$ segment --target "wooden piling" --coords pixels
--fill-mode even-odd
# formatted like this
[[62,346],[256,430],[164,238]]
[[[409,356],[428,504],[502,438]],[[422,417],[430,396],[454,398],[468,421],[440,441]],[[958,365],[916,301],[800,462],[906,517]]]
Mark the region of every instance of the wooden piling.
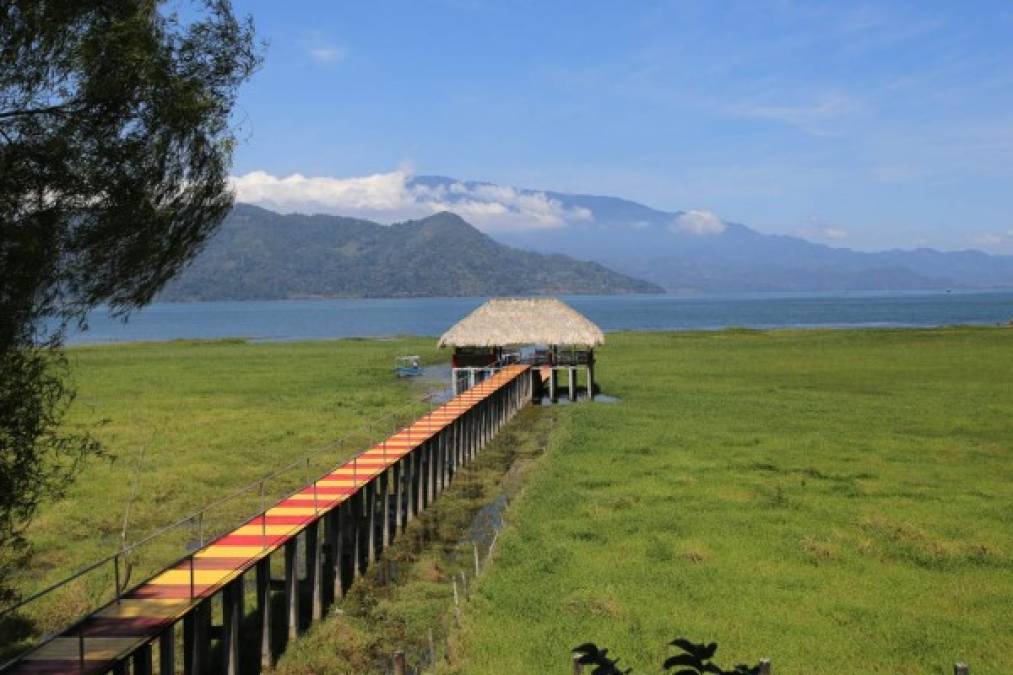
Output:
[[395,536],[399,536],[403,531],[404,517],[403,513],[404,503],[404,477],[403,475],[405,463],[404,457],[393,466],[394,496],[395,505],[394,528],[394,532]]
[[381,551],[386,549],[390,546],[391,540],[391,522],[392,518],[391,507],[391,484],[390,477],[392,473],[392,469],[388,468],[380,475],[381,511],[381,527],[382,531],[381,542]]
[[299,607],[299,584],[297,562],[297,548],[298,538],[292,538],[284,544],[284,586],[286,606],[286,620],[288,636],[290,640],[298,637]]
[[366,557],[366,566],[372,565],[376,561],[377,529],[377,482],[374,478],[365,486],[366,496],[366,512],[365,527],[367,528],[366,545],[367,556]]
[[365,545],[363,541],[365,509],[365,497],[363,489],[359,489],[351,497],[352,509],[351,517],[352,565],[352,579],[358,579],[363,570],[364,553]]
[[242,575],[240,577],[227,584],[222,591],[223,615],[222,670],[223,675],[239,675],[240,641],[240,629],[243,612],[243,586]]
[[211,610],[210,599],[198,604],[191,612],[184,616],[184,675],[202,675],[210,672],[210,639]]
[[311,612],[312,620],[316,621],[322,619],[324,606],[323,589],[323,557],[321,527],[321,519],[319,518],[309,525],[306,531],[307,535],[306,558],[308,577],[311,590]]
[[133,675],[153,675],[153,653],[151,643],[147,643],[133,653],[132,657]]
[[171,624],[159,635],[159,671],[160,675],[175,675],[175,624]]
[[406,662],[405,653],[399,650],[394,653],[393,658],[393,671],[394,675],[406,675]]
[[568,399],[571,401],[576,401],[577,396],[576,385],[576,368],[571,366],[567,368],[568,382]]
[[256,612],[258,621],[261,662],[262,667],[267,668],[273,667],[272,632],[271,581],[270,556],[257,561],[255,573],[256,595]]

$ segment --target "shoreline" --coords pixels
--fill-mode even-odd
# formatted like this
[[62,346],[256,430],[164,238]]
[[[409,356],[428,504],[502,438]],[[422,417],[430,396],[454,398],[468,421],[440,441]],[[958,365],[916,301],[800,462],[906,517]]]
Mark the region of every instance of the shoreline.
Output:
[[[648,328],[639,329],[635,328],[605,330],[606,335],[637,334],[673,334],[738,333],[847,332],[888,331],[892,330],[911,331],[957,330],[964,329],[1002,329],[1013,328],[1013,318],[1007,323],[974,322],[937,324],[883,323],[845,324],[791,324],[762,326],[734,325],[703,327],[686,327],[666,329]],[[330,342],[392,342],[400,340],[425,339],[439,340],[439,335],[411,334],[338,336],[277,338],[252,336],[184,337],[158,339],[84,341],[66,342],[63,349],[97,348],[122,346],[201,345],[247,344],[310,344]]]

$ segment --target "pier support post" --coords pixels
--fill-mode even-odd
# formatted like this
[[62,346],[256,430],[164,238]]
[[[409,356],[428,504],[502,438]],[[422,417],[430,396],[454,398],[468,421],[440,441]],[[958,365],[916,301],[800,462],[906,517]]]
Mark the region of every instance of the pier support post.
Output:
[[135,651],[132,657],[133,675],[153,675],[153,655],[151,642],[143,646],[139,649]]
[[321,519],[319,518],[308,526],[306,533],[306,555],[307,577],[310,583],[311,593],[311,614],[313,622],[321,619],[323,615],[323,564],[321,528]]
[[367,567],[373,564],[376,560],[377,526],[376,520],[377,508],[377,480],[373,478],[366,486],[366,520],[365,524],[368,529],[366,540],[367,552],[366,561]]
[[355,538],[356,542],[355,559],[356,579],[364,574],[368,566],[369,524],[369,516],[368,511],[369,501],[366,487],[362,487],[356,494]]
[[556,367],[552,366],[550,369],[549,386],[550,392],[550,401],[554,403],[558,402],[558,375]]
[[425,475],[427,470],[426,463],[425,450],[424,446],[419,446],[412,451],[415,458],[416,465],[414,490],[415,494],[415,502],[413,507],[416,517],[425,507],[425,502],[426,480]]
[[347,542],[346,532],[346,515],[348,501],[344,501],[337,506],[332,513],[334,524],[334,533],[332,547],[332,552],[334,564],[332,571],[334,582],[334,593],[336,598],[343,598],[345,593],[345,578]]
[[241,576],[227,584],[222,591],[223,623],[222,657],[223,661],[222,669],[223,675],[239,675],[240,641],[240,628],[243,611],[243,577]]
[[256,590],[256,609],[259,627],[260,659],[262,668],[269,668],[273,666],[272,631],[271,580],[270,555],[257,561],[255,574]]
[[210,672],[210,625],[211,621],[210,600],[205,600],[199,604],[190,612],[184,616],[184,675],[202,675]]
[[393,473],[395,510],[394,519],[394,537],[399,536],[403,531],[403,517],[404,497],[403,475],[405,460],[402,458],[392,467]]
[[568,373],[568,399],[571,401],[576,401],[577,397],[576,384],[576,368],[571,366],[567,369]]
[[433,440],[429,440],[424,443],[427,460],[427,498],[426,505],[427,507],[434,502],[436,493],[437,465],[437,451],[436,444]]
[[588,399],[593,401],[595,397],[594,378],[594,368],[593,363],[589,362],[587,366],[587,383]]
[[389,547],[391,542],[391,492],[390,477],[393,470],[389,467],[384,470],[380,477],[382,525],[381,552]]
[[437,484],[438,492],[442,493],[447,484],[446,473],[446,467],[447,463],[446,459],[447,449],[446,439],[444,433],[438,433],[433,439],[437,449],[437,463],[436,467],[437,477]]
[[286,607],[286,618],[288,635],[290,640],[294,639],[298,636],[299,608],[299,585],[297,561],[297,538],[292,538],[285,543],[284,550],[284,583]]
[[175,675],[175,624],[171,624],[159,635],[159,671],[160,675]]

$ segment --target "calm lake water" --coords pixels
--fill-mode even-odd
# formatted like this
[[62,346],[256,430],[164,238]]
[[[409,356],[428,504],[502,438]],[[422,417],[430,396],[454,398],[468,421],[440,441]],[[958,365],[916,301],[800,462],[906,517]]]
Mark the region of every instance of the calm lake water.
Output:
[[[1013,320],[1013,291],[995,292],[863,292],[828,294],[740,294],[691,296],[563,296],[565,300],[605,330],[707,330],[733,326],[760,328],[787,327],[856,327],[933,326],[951,324],[997,324]],[[400,335],[438,335],[486,300],[482,298],[429,298],[415,299],[299,300],[154,304],[131,316],[127,323],[110,318],[104,309],[91,312],[88,332],[71,336],[71,343],[91,343],[239,337],[262,340],[294,340],[345,337],[378,337]]]

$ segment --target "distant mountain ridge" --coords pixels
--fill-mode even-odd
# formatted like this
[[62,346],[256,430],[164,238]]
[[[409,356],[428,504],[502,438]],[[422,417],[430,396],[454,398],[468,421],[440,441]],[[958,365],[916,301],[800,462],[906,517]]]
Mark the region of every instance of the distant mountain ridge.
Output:
[[579,261],[567,256],[518,250],[495,241],[452,213],[438,213],[426,218],[387,226],[361,219],[322,215],[283,215],[252,205],[238,204],[202,252],[162,291],[160,301],[278,299],[318,297],[400,297],[644,293],[662,292],[658,286],[611,270],[599,264]]
[[[991,255],[975,250],[944,252],[930,249],[896,250],[868,253],[814,243],[798,237],[763,234],[738,223],[724,223],[722,231],[704,234],[681,230],[676,223],[686,212],[665,212],[629,200],[613,197],[518,189],[523,195],[541,195],[557,203],[565,213],[585,209],[591,217],[568,220],[562,227],[512,230],[492,233],[498,241],[535,252],[561,252],[582,259],[597,261],[615,270],[656,283],[670,291],[800,291],[899,290],[1013,287],[1013,256]],[[440,176],[413,177],[412,183],[432,189],[444,188],[447,201],[467,199],[477,188],[494,184],[462,181]]]

